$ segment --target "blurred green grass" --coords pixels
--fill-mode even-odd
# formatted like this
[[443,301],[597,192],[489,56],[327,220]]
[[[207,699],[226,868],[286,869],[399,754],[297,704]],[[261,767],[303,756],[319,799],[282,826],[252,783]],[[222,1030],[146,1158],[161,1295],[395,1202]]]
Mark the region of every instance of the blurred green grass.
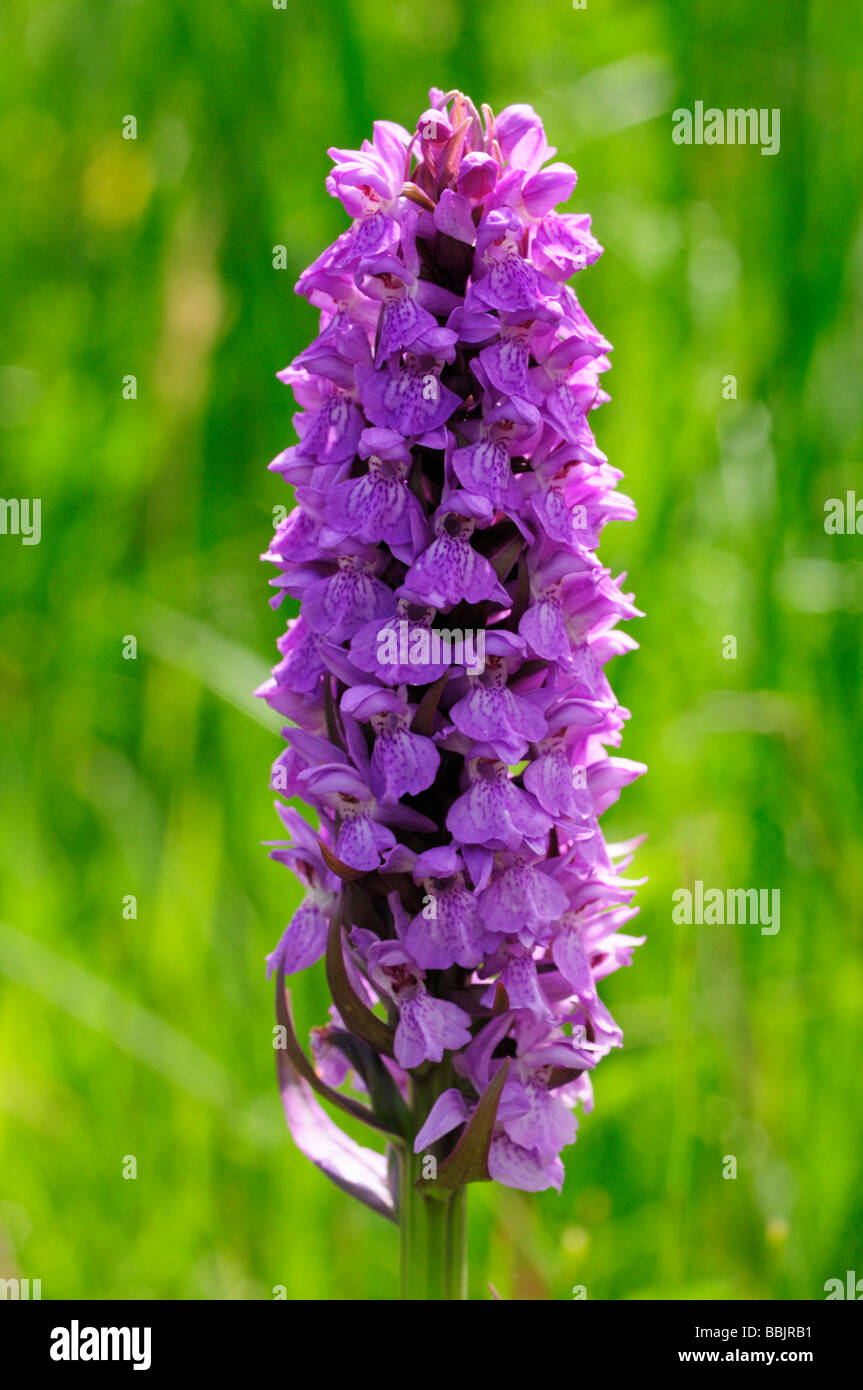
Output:
[[[273,377],[314,332],[314,314],[291,294],[296,274],[345,224],[324,186],[327,145],[355,146],[379,116],[413,124],[431,86],[459,86],[494,106],[531,101],[580,179],[572,207],[591,212],[606,254],[578,283],[588,313],[615,344],[612,401],[598,417],[598,436],[640,508],[639,522],[606,533],[604,562],[627,572],[647,617],[631,626],[643,649],[612,666],[612,682],[633,715],[622,750],[651,768],[605,819],[612,837],[650,832],[637,860],[646,945],[603,992],[627,1039],[598,1072],[596,1112],[582,1119],[562,1198],[479,1188],[471,1196],[471,1296],[567,1299],[577,1283],[593,1298],[821,1298],[825,1279],[859,1267],[863,1164],[858,1076],[861,1039],[861,539],[823,533],[824,500],[863,487],[860,392],[863,231],[859,177],[860,19],[850,7],[794,0],[768,11],[734,0],[496,3],[341,0],[274,11],[264,0],[190,6],[171,0],[12,0],[2,15],[0,166],[10,212],[0,223],[9,294],[0,330],[3,496],[42,497],[42,544],[0,537],[0,711],[3,757],[0,872],[0,1274],[40,1278],[47,1297],[271,1298],[393,1297],[396,1233],[342,1196],[291,1148],[272,1077],[272,1002],[262,965],[297,897],[293,881],[258,845],[279,833],[266,783],[279,727],[248,695],[272,658],[277,630],[258,557],[282,491],[265,463],[291,440],[292,396]],[[708,885],[779,887],[782,931],[673,926],[670,892],[701,877]],[[670,110],[700,99],[707,105],[781,108],[782,151],[672,145]],[[300,1023],[322,1019],[326,993],[318,973],[298,993]],[[138,118],[137,142],[119,136],[126,114]],[[738,1157],[737,1181],[722,1180],[724,1155]],[[737,660],[722,660],[724,635],[738,637]],[[137,661],[120,656],[125,635],[137,636]],[[272,269],[276,244],[287,245],[288,270]],[[121,1179],[127,1154],[137,1156],[138,1180]],[[121,396],[126,375],[137,376],[137,400]],[[726,375],[737,376],[737,400],[721,396]]]

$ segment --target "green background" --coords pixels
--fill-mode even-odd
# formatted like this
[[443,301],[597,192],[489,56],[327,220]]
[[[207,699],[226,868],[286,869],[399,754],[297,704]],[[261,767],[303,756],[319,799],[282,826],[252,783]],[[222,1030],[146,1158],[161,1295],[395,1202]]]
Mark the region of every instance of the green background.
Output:
[[[639,507],[639,521],[609,528],[600,553],[615,572],[626,569],[646,618],[630,625],[642,648],[609,668],[621,700],[632,712],[622,751],[651,765],[603,822],[611,838],[649,833],[637,860],[646,946],[602,990],[627,1039],[598,1069],[595,1113],[582,1118],[562,1197],[476,1187],[471,1194],[471,1297],[566,1300],[577,1283],[593,1298],[824,1298],[824,1281],[863,1267],[861,1110],[861,635],[863,538],[824,533],[824,502],[862,485],[861,25],[856,7],[820,0],[754,7],[748,0],[587,0],[435,0],[292,0],[280,11],[267,0],[14,0],[3,8],[0,261],[10,272],[0,332],[3,496],[42,498],[42,544],[0,535],[0,712],[3,770],[0,821],[0,1274],[42,1279],[42,1297],[265,1298],[392,1298],[397,1287],[396,1231],[338,1192],[291,1147],[273,1080],[272,997],[262,967],[297,899],[292,878],[258,844],[279,833],[267,782],[280,722],[249,695],[272,661],[282,615],[272,615],[260,554],[285,487],[265,466],[292,439],[293,396],[273,376],[315,333],[315,313],[291,294],[296,275],[347,223],[324,187],[328,145],[355,146],[383,116],[413,127],[431,86],[458,86],[494,107],[529,101],[580,178],[571,208],[591,212],[606,255],[577,281],[587,311],[616,347],[597,436]],[[672,924],[671,893],[698,878],[708,886],[780,888],[781,931]],[[781,108],[781,148],[673,145],[671,110],[694,105]],[[294,989],[300,1024],[324,1021],[325,989],[319,966]],[[128,114],[138,119],[138,141],[120,138]],[[137,1158],[137,1180],[122,1179],[125,1155]],[[737,1180],[722,1178],[725,1155],[737,1157]],[[288,270],[272,268],[278,244],[287,246]],[[137,637],[137,660],[122,659],[126,636]]]

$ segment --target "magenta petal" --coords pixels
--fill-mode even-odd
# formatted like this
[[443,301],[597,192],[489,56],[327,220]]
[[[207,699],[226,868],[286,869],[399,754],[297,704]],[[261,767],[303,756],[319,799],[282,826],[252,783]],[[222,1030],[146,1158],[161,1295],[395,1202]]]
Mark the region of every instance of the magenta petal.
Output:
[[406,298],[399,301],[391,301],[384,305],[381,318],[380,336],[375,361],[375,367],[379,368],[384,360],[393,353],[401,349],[410,348],[415,341],[423,332],[437,327],[435,319],[411,298]]
[[464,1122],[468,1114],[468,1108],[464,1099],[458,1089],[450,1088],[442,1093],[434,1103],[423,1125],[417,1134],[414,1143],[414,1152],[419,1153],[425,1148]]
[[274,969],[288,975],[304,970],[322,958],[326,947],[328,917],[319,905],[313,902],[306,902],[297,910],[274,951],[267,956],[267,977],[271,978]]
[[595,986],[588,958],[577,928],[563,926],[556,934],[552,944],[552,954],[555,964],[564,976],[576,995],[584,1001],[595,995]]
[[445,534],[437,537],[430,547],[420,556],[408,572],[402,590],[408,596],[437,608],[448,609],[464,599],[473,604],[493,597],[507,603],[508,597],[502,588],[490,563],[471,546],[469,539]]
[[435,208],[434,219],[438,230],[460,241],[472,245],[476,239],[476,228],[471,215],[471,205],[468,198],[445,188]]
[[618,800],[621,788],[629,784],[648,770],[645,764],[629,759],[613,757],[592,766],[588,771],[588,783],[597,815],[601,815],[604,810]]
[[515,168],[532,170],[539,167],[552,152],[549,148],[541,119],[533,108],[525,103],[507,107],[500,112],[495,121],[495,133],[505,159]]
[[517,1144],[533,1150],[545,1161],[554,1160],[561,1149],[573,1143],[576,1137],[577,1123],[575,1117],[565,1103],[542,1087],[532,1083],[521,1088],[527,1105],[518,1114],[502,1120],[503,1127],[510,1138]]
[[528,375],[529,350],[526,342],[517,339],[505,338],[500,342],[482,350],[479,355],[491,383],[506,396],[517,396],[528,397],[530,390]]
[[587,788],[574,786],[573,768],[562,750],[543,754],[534,760],[525,770],[523,778],[525,787],[534,795],[544,810],[556,819],[585,824],[594,814],[593,800]]
[[547,166],[530,177],[524,185],[522,194],[525,209],[533,218],[541,218],[559,203],[564,202],[571,196],[577,181],[576,171],[564,163],[556,163]]
[[562,1189],[564,1172],[562,1161],[557,1157],[544,1163],[533,1150],[526,1149],[517,1144],[501,1131],[493,1137],[489,1154],[489,1173],[493,1179],[513,1188],[533,1192],[554,1188],[560,1193]]
[[411,920],[404,932],[405,946],[413,958],[423,969],[445,969],[457,963],[466,968],[476,968],[495,939],[485,931],[477,910],[477,902],[473,894],[463,886],[446,891],[440,891],[427,895],[431,900],[424,903],[423,910]]
[[391,591],[380,581],[368,573],[340,571],[334,576],[311,583],[305,594],[303,611],[307,622],[314,632],[324,634],[333,641],[341,642],[353,636],[370,617],[384,618],[391,615],[395,606]]
[[339,1187],[390,1220],[396,1221],[394,1202],[387,1180],[387,1164],[385,1156],[360,1145],[343,1132],[330,1118],[318,1101],[308,1083],[296,1073],[283,1050],[277,1050],[277,1064],[283,1109],[289,1130],[298,1149],[317,1166]]
[[440,753],[429,739],[410,733],[405,727],[381,732],[377,737],[371,759],[371,789],[380,801],[395,802],[406,794],[417,795],[433,783],[440,761]]
[[536,309],[542,298],[536,274],[528,264],[516,256],[509,256],[494,261],[487,275],[476,287],[479,295],[488,306],[500,310],[512,312],[527,309]]
[[303,435],[303,452],[313,456],[323,463],[335,463],[351,457],[355,451],[363,425],[362,417],[357,407],[342,395],[327,402],[315,416],[310,428]]
[[522,864],[510,867],[497,876],[481,894],[479,903],[482,919],[489,929],[501,933],[517,933],[525,927],[544,926],[559,919],[567,910],[569,904],[566,892],[557,881],[541,870],[530,865]]
[[502,441],[486,440],[464,448],[455,450],[452,457],[453,467],[460,482],[465,489],[489,498],[495,506],[503,506],[512,480],[509,453]]
[[499,170],[498,162],[485,152],[478,151],[467,154],[461,161],[457,184],[458,192],[469,198],[478,199],[484,198],[493,189]]
[[434,372],[422,373],[417,370],[401,369],[394,375],[386,368],[367,379],[362,396],[366,414],[373,423],[383,428],[393,429],[406,436],[421,436],[435,430],[445,423],[459,403],[459,398],[450,390],[442,385]]
[[442,1059],[444,1051],[464,1046],[471,1038],[466,1026],[470,1018],[460,1007],[448,1001],[433,998],[422,991],[402,1005],[395,1040],[396,1061],[408,1070],[426,1060],[437,1062]]
[[565,660],[569,652],[569,645],[560,605],[550,600],[541,600],[527,609],[520,620],[518,629],[520,634],[525,637],[537,655],[547,660]]
[[379,866],[382,851],[393,848],[396,842],[394,834],[385,827],[372,821],[370,817],[359,815],[344,821],[339,832],[336,847],[336,854],[345,863],[357,869],[371,871]]

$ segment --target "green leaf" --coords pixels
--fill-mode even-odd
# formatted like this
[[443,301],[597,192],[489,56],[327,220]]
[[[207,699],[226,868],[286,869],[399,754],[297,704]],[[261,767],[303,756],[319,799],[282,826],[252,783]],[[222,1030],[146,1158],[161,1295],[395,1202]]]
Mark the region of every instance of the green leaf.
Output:
[[419,1180],[417,1186],[423,1189],[458,1189],[472,1182],[489,1181],[488,1155],[501,1094],[510,1069],[510,1058],[506,1058],[484,1092],[471,1118],[453,1151],[439,1167],[436,1180]]
[[372,1109],[379,1122],[379,1127],[408,1139],[412,1139],[415,1127],[409,1110],[392,1075],[382,1061],[379,1053],[354,1035],[343,1030],[331,1028],[328,1032],[328,1040],[341,1051],[367,1087]]
[[283,974],[278,970],[276,980],[276,1014],[278,1022],[285,1030],[286,1045],[285,1050],[296,1071],[321,1097],[362,1122],[385,1133],[399,1135],[404,1131],[386,1116],[380,1115],[361,1102],[339,1092],[327,1085],[317,1074],[297,1038],[290,1010],[290,993],[285,987]]
[[561,1067],[554,1067],[551,1072],[547,1084],[548,1089],[552,1090],[558,1087],[569,1083],[584,1074],[584,1068],[580,1069]]
[[348,978],[344,961],[342,941],[342,904],[341,897],[333,911],[330,922],[326,953],[326,975],[332,998],[347,1028],[374,1048],[390,1057],[394,1057],[394,1030],[372,1012],[354,991]]
[[327,867],[345,881],[353,881],[366,876],[366,871],[356,869],[346,864],[335,855],[323,841],[319,841],[319,847]]
[[443,690],[449,678],[450,672],[446,670],[427,690],[418,707],[411,723],[411,732],[427,737],[431,734],[435,716]]
[[525,545],[524,537],[518,532],[489,558],[493,568],[498,578],[502,583],[506,580]]

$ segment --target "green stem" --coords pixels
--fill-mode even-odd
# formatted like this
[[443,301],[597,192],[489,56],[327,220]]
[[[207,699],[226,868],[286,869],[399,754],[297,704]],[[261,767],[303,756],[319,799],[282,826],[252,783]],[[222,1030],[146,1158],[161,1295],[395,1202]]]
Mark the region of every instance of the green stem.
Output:
[[[465,1188],[433,1195],[424,1192],[416,1184],[423,1179],[423,1155],[415,1155],[404,1146],[400,1155],[401,1296],[405,1300],[439,1301],[467,1299],[466,1225],[466,1192]],[[415,1080],[412,1087],[412,1109],[418,1127],[424,1121],[436,1093],[445,1088],[442,1077],[433,1075]]]
[[447,1239],[446,1267],[448,1278],[444,1297],[450,1300],[467,1300],[467,1188],[462,1188],[454,1192],[448,1208],[446,1233]]

